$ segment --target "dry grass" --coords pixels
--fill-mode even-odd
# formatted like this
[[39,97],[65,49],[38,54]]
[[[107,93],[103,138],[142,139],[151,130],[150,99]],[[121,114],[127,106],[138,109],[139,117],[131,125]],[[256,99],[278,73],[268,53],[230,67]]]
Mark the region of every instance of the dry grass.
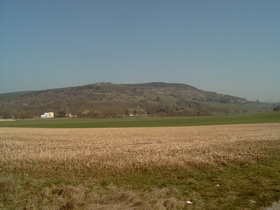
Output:
[[115,172],[120,172],[127,170],[141,168],[152,168],[164,166],[170,166],[183,167],[189,165],[203,163],[222,163],[233,160],[253,160],[260,157],[265,154],[272,148],[279,146],[280,132],[280,124],[254,124],[250,125],[235,125],[213,126],[183,127],[153,128],[112,128],[90,129],[50,129],[18,128],[0,128],[0,164],[7,166],[13,169],[29,167],[30,163],[38,163],[31,166],[37,171],[49,169],[56,167],[62,167],[66,169],[81,170],[111,170]]
[[[85,129],[57,129],[25,128],[0,128],[0,194],[0,208],[9,208],[20,207],[28,209],[172,209],[190,208],[195,209],[206,208],[210,204],[199,201],[200,195],[195,192],[188,192],[186,199],[197,198],[196,207],[186,206],[185,200],[181,200],[171,195],[179,194],[175,187],[161,188],[153,188],[146,192],[117,187],[109,183],[98,183],[92,178],[80,181],[75,184],[56,183],[51,177],[50,184],[46,186],[46,177],[56,175],[55,171],[67,173],[72,171],[91,176],[97,171],[112,174],[133,171],[139,169],[155,169],[165,167],[185,168],[205,164],[226,164],[231,161],[244,161],[249,162],[264,158],[276,149],[280,150],[280,124],[255,124],[253,125],[234,125],[212,126],[153,128],[117,128]],[[22,178],[17,172],[25,174],[29,171],[33,172],[33,178],[26,175]],[[38,177],[34,180],[34,174],[43,174],[42,178]],[[71,175],[66,176],[67,180]]]
[[[61,184],[48,186],[41,189],[36,194],[30,192],[35,189],[31,187],[31,191],[24,191],[23,183],[19,184],[14,183],[13,178],[5,179],[5,178],[0,179],[0,184],[5,186],[1,192],[0,209],[15,209],[4,204],[11,203],[16,204],[16,209],[23,209],[67,210],[71,209],[98,210],[149,210],[156,209],[160,210],[173,209],[182,209],[182,207],[186,205],[185,202],[172,197],[170,198],[166,198],[170,190],[166,188],[162,189],[155,189],[150,192],[146,192],[145,195],[140,193],[127,190],[123,190],[112,185],[106,186],[107,193],[100,194],[100,190],[98,186],[94,186],[93,189],[89,189],[89,187],[84,185],[72,186]],[[17,186],[20,192],[16,192],[16,189],[10,189],[12,185],[13,188]],[[43,183],[35,183],[39,185]]]

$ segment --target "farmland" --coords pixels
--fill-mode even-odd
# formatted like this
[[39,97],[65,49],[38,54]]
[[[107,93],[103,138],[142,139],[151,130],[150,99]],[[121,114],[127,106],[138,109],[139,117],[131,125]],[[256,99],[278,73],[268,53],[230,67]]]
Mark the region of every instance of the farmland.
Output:
[[[95,128],[0,128],[0,207],[5,209],[36,209],[40,208],[45,209],[254,209],[266,206],[280,198],[280,124],[276,123],[256,124],[219,125],[182,127]],[[273,121],[272,115],[266,114],[267,118]]]
[[129,117],[122,118],[82,119],[84,118],[72,119],[49,119],[45,120],[37,119],[28,120],[6,121],[0,121],[0,127],[22,127],[45,128],[95,128],[118,127],[162,127],[187,126],[210,125],[239,124],[264,123],[280,123],[280,112],[274,112],[267,112],[255,114],[241,115],[232,115],[210,116],[179,117],[137,117],[127,118]]

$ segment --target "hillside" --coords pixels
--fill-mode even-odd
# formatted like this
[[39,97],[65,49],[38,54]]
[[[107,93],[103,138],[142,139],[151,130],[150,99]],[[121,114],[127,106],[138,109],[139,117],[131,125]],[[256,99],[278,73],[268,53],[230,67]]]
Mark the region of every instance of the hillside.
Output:
[[34,91],[0,94],[0,117],[5,118],[28,118],[39,117],[42,113],[51,111],[55,113],[56,117],[62,117],[72,115],[80,117],[109,117],[132,116],[162,116],[211,115],[214,113],[221,113],[230,112],[235,113],[244,112],[250,110],[271,109],[265,104],[250,102],[243,98],[211,92],[203,91],[191,86],[184,84],[155,82],[157,83],[131,84],[98,83],[82,86]]

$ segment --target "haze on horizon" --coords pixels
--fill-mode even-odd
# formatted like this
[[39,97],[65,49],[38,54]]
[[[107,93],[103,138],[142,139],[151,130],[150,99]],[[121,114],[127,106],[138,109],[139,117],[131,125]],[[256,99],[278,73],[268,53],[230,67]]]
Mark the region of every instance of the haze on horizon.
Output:
[[276,0],[265,1],[259,0],[235,1],[209,0],[141,1],[131,0],[103,1],[86,0],[82,1],[68,0],[55,1],[17,0],[12,1],[2,0],[0,4],[0,93],[33,90],[39,90],[84,85],[99,82],[110,82],[119,84],[157,82],[180,83],[191,85],[201,90],[210,91],[256,100],[273,102],[280,101],[280,26],[280,1]]

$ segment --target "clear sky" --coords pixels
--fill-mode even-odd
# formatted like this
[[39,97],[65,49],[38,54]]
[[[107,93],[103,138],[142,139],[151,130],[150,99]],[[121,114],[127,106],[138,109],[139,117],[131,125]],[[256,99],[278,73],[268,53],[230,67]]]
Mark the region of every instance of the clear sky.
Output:
[[280,0],[274,0],[97,0],[0,0],[0,93],[28,90],[38,90],[83,85],[99,82],[109,82],[122,84],[129,83],[162,82],[183,83],[191,85],[203,90],[243,97],[249,100],[274,101],[280,101]]

